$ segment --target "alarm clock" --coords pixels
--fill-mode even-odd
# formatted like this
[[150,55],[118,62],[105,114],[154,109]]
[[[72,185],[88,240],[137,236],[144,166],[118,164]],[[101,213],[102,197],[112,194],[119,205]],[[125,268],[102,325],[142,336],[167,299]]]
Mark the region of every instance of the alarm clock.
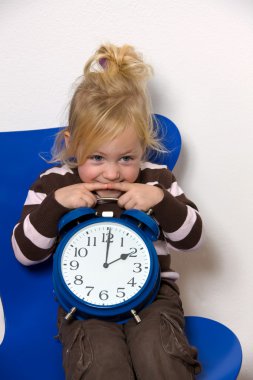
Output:
[[66,319],[73,317],[80,319],[97,318],[124,324],[132,315],[138,324],[141,320],[137,313],[154,300],[158,292],[160,284],[160,269],[157,254],[152,242],[158,239],[159,233],[159,227],[155,220],[145,213],[135,209],[123,211],[118,219],[111,214],[105,212],[98,216],[95,210],[90,208],[80,208],[71,211],[63,216],[59,223],[60,240],[54,255],[53,270],[53,282],[55,295],[59,303],[67,313]]

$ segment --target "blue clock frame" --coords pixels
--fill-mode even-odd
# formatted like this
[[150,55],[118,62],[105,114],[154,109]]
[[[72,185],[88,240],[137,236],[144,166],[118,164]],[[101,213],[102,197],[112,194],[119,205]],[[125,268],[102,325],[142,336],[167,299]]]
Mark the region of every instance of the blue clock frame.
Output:
[[[53,271],[53,281],[55,294],[58,301],[65,311],[68,312],[74,307],[76,308],[75,319],[98,318],[113,321],[119,323],[125,323],[131,316],[131,310],[139,311],[154,300],[158,292],[160,284],[160,269],[157,254],[152,242],[158,239],[159,233],[159,228],[156,222],[149,216],[143,212],[138,210],[128,210],[123,212],[120,218],[108,217],[95,217],[95,209],[87,208],[79,208],[68,213],[59,221],[59,229],[62,233],[62,238],[59,243],[54,256]],[[64,248],[71,237],[78,232],[87,226],[107,222],[118,224],[128,227],[141,237],[147,247],[150,257],[150,270],[147,278],[142,288],[130,299],[124,302],[110,306],[94,305],[78,298],[68,287],[63,277],[61,270],[61,259]],[[81,221],[84,218],[89,219]],[[142,229],[139,226],[141,223]]]

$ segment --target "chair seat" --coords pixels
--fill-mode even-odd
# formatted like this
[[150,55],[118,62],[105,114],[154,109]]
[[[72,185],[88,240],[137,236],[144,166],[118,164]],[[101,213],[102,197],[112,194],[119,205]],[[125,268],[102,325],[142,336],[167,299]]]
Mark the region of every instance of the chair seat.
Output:
[[241,367],[242,359],[242,351],[240,343],[235,334],[228,328],[224,325],[211,319],[195,316],[188,316],[185,318],[186,326],[186,334],[191,345],[197,347],[199,354],[199,359],[202,365],[202,370],[201,374],[197,376],[197,380],[236,380]]

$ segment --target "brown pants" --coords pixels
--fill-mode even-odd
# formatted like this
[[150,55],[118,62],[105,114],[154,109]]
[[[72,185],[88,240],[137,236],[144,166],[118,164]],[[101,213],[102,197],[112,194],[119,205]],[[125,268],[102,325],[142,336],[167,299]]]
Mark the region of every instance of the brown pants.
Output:
[[67,380],[135,380],[194,380],[194,374],[200,373],[200,365],[197,359],[197,352],[195,348],[190,347],[184,334],[184,318],[182,306],[177,287],[173,282],[163,280],[159,293],[155,301],[141,312],[139,314],[142,320],[139,325],[132,319],[123,325],[94,319],[84,321],[74,320],[70,322],[64,321],[64,312],[60,309],[58,318],[59,336],[63,346],[63,364]]

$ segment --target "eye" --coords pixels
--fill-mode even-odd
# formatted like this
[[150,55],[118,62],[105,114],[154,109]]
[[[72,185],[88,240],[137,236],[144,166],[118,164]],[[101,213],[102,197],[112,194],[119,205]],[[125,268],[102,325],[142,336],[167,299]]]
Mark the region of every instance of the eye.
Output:
[[101,162],[103,159],[104,158],[100,155],[93,155],[89,157],[90,159],[96,162]]
[[122,161],[127,163],[128,162],[132,161],[133,159],[133,157],[129,156],[125,156],[121,157],[121,159]]

